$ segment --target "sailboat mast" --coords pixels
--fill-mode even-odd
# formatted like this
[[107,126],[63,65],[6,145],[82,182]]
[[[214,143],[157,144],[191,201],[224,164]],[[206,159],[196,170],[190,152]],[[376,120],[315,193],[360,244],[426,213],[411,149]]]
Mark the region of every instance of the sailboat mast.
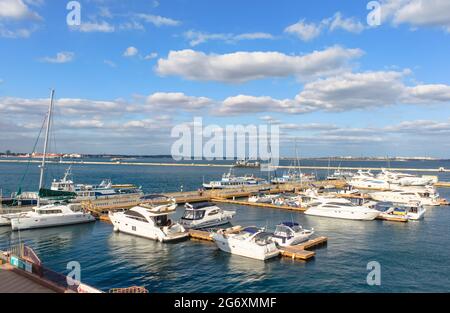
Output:
[[[40,169],[39,192],[43,186],[45,170],[46,158],[48,148],[49,136],[52,114],[54,98],[54,94],[55,92],[53,88],[51,91],[50,100],[47,117],[46,131],[42,161],[40,168]],[[38,197],[38,207],[40,204],[40,197]]]

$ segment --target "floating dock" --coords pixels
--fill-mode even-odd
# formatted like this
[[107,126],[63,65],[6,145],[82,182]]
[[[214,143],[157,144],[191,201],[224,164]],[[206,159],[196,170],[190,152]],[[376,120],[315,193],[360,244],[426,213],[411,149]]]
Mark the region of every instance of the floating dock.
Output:
[[[329,238],[322,236],[315,238],[298,245],[280,248],[280,256],[290,258],[296,260],[301,260],[305,261],[309,260],[315,256],[315,252],[308,249],[310,249],[318,247],[327,243],[328,239]],[[197,230],[189,230],[190,238],[198,240],[213,241],[212,236],[211,238],[212,233],[207,231]],[[239,231],[243,227],[239,226],[234,227],[225,230],[225,233],[234,233]]]

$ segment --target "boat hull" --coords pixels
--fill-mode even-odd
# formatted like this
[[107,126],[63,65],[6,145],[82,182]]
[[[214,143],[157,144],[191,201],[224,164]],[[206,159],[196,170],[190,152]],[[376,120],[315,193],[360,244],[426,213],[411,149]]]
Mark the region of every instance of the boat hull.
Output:
[[272,249],[265,248],[267,246],[248,245],[244,243],[236,241],[236,242],[232,239],[226,239],[221,235],[214,234],[212,237],[218,248],[223,251],[229,253],[245,257],[264,261],[275,257],[279,255],[280,251],[273,245]]
[[307,215],[333,218],[353,220],[373,220],[379,216],[380,212],[359,212],[355,211],[341,212],[336,212],[336,210],[328,210],[311,208],[304,212]]
[[185,231],[181,232],[176,232],[165,234],[160,228],[156,227],[149,227],[149,223],[142,222],[135,220],[123,218],[123,213],[110,213],[109,217],[114,227],[114,231],[118,232],[122,232],[127,234],[158,241],[163,242],[178,241],[187,238],[189,235],[189,233]]
[[82,213],[78,214],[74,214],[70,216],[60,216],[38,217],[27,217],[11,218],[11,227],[13,231],[22,230],[35,229],[42,228],[57,227],[71,225],[87,223],[94,222],[95,218],[89,214]]

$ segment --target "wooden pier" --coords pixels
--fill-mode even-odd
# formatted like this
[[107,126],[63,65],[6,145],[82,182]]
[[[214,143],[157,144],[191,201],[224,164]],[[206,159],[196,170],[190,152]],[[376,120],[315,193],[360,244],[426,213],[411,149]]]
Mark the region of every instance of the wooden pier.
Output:
[[[323,236],[319,236],[321,237],[314,238],[303,243],[298,245],[280,248],[280,256],[290,258],[296,260],[301,260],[305,261],[309,260],[315,256],[315,252],[308,250],[318,247],[327,243],[328,238]],[[199,230],[189,230],[190,237],[196,240],[213,241],[211,232]],[[225,233],[234,233],[238,232],[243,228],[240,226],[236,226],[225,230]]]

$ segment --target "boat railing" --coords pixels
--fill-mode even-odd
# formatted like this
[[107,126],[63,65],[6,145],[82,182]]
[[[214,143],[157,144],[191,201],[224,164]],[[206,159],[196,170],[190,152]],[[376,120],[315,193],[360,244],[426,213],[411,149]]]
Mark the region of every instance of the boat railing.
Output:
[[[62,289],[74,292],[78,292],[78,283],[71,280],[65,275],[61,274],[43,266],[39,258],[32,248],[23,244],[19,244],[10,247],[8,253],[7,251],[5,261],[20,269],[32,274],[43,280],[51,283],[60,289]],[[4,252],[1,256],[5,256]]]

